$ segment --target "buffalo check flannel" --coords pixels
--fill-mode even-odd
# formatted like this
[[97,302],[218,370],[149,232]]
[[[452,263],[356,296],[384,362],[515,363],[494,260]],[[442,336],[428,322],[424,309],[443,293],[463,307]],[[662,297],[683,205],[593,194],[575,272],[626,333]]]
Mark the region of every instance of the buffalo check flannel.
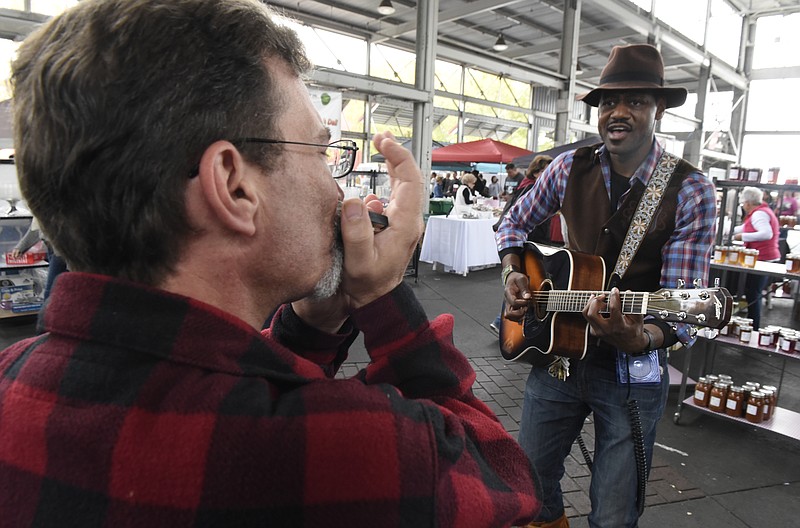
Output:
[[[447,314],[430,321],[406,284],[356,312],[339,335],[323,334],[307,326],[286,306],[280,308],[269,329],[259,333],[242,321],[203,302],[104,276],[72,272],[60,276],[45,314],[46,334],[19,342],[0,353],[0,526],[158,527],[204,526],[495,527],[524,524],[539,508],[528,459],[489,409],[471,393],[475,373],[452,342],[453,318]],[[372,363],[352,379],[333,379],[358,331],[362,329]]]

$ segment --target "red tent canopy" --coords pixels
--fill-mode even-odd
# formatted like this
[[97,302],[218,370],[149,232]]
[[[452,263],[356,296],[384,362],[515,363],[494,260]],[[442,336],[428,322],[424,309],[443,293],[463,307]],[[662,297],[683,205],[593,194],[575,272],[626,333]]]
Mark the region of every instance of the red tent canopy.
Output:
[[454,144],[447,146],[433,149],[431,153],[433,163],[451,162],[480,163],[507,163],[518,157],[533,153],[531,151],[488,138],[483,140]]

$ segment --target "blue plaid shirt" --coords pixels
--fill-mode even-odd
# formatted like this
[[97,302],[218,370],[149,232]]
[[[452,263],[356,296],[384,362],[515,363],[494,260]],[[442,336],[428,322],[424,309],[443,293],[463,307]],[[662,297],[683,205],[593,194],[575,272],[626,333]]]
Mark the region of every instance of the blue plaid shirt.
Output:
[[[663,262],[660,283],[663,288],[676,288],[679,279],[685,280],[688,286],[696,278],[700,278],[705,285],[708,280],[716,214],[716,193],[712,181],[700,171],[687,175],[677,197],[677,208],[675,220],[675,230],[661,252]],[[503,256],[511,248],[522,247],[532,229],[552,216],[561,209],[575,150],[559,155],[537,180],[532,189],[520,198],[504,218],[496,234],[498,250]],[[646,188],[663,150],[655,139],[650,152],[631,178],[639,179]],[[611,169],[608,151],[603,145],[598,151],[604,181],[609,200],[611,199]],[[679,324],[677,337],[686,346],[691,346],[695,340],[689,335],[689,325]],[[620,203],[628,193],[620,197]]]

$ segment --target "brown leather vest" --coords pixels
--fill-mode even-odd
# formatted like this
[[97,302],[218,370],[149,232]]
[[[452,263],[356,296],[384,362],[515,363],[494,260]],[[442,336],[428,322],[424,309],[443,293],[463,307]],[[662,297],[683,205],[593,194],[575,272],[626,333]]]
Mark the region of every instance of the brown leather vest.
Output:
[[[569,249],[602,256],[606,264],[606,284],[610,278],[629,226],[646,187],[638,180],[634,180],[630,190],[613,214],[608,194],[604,182],[600,163],[595,154],[598,145],[576,150],[571,171],[569,175],[561,211],[568,229]],[[662,265],[662,250],[674,231],[677,205],[677,195],[687,174],[698,170],[682,159],[674,171],[660,204],[654,215],[646,235],[618,287],[623,291],[655,291],[659,289]]]

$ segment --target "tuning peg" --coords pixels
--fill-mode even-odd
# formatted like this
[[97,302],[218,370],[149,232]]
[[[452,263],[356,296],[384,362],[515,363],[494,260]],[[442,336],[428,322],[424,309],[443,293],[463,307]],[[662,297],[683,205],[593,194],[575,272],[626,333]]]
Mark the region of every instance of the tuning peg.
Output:
[[701,288],[702,286],[702,280],[701,278],[697,278],[693,280],[693,284],[695,288]]
[[682,321],[686,319],[688,315],[685,311],[680,311],[682,312],[678,312],[677,315],[678,319]]
[[715,288],[719,288],[720,284],[720,278],[718,277],[717,276],[714,280],[714,286]]
[[698,322],[702,323],[706,321],[706,315],[702,313],[701,313],[697,315],[696,318]]
[[691,337],[695,337],[697,335],[698,329],[695,327],[693,326],[689,328],[689,332]]
[[677,282],[677,289],[681,289],[684,288],[685,284],[685,281],[682,279],[678,279]]

